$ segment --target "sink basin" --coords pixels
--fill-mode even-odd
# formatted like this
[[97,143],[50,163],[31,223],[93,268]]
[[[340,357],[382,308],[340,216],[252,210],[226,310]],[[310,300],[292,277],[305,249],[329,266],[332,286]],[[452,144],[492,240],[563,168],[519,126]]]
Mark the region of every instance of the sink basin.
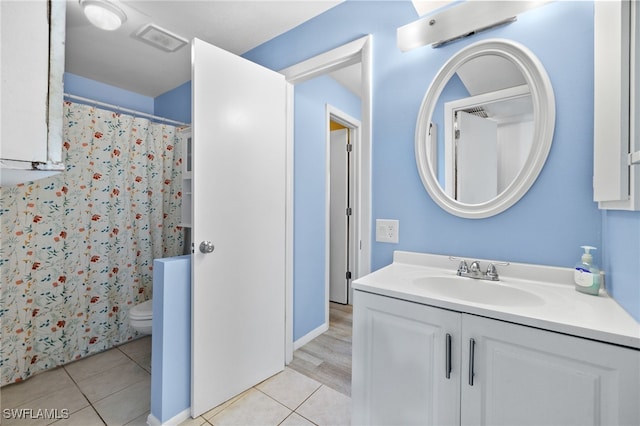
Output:
[[539,306],[545,303],[543,299],[536,295],[530,292],[499,283],[455,276],[432,276],[416,278],[413,282],[416,286],[428,290],[436,295],[463,300],[468,302],[492,305],[509,306]]

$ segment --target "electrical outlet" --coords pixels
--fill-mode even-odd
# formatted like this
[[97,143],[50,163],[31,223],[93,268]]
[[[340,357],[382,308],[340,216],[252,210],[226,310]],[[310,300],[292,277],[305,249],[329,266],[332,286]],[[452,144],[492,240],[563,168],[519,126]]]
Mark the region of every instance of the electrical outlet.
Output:
[[376,219],[376,242],[399,243],[399,220],[381,219]]

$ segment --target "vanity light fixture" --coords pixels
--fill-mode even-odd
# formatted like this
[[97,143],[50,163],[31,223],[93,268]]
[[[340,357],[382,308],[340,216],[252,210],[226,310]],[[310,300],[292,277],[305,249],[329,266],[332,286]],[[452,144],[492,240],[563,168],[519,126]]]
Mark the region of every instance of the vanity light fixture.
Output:
[[127,19],[126,15],[118,6],[107,0],[79,0],[81,6],[86,17],[93,25],[101,29],[111,31],[118,29]]
[[401,51],[406,51],[429,44],[436,48],[453,41],[473,35],[479,32],[516,21],[518,14],[530,9],[549,3],[551,1],[465,1],[436,14],[427,16],[397,29],[397,44]]

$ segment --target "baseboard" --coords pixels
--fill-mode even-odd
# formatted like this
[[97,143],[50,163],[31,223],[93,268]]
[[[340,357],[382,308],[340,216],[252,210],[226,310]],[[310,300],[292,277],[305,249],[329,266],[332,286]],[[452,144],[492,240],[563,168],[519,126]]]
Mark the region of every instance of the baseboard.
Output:
[[154,415],[150,413],[147,417],[147,425],[152,426],[159,426],[162,424]]
[[189,407],[170,419],[163,423],[158,420],[154,415],[150,413],[147,418],[147,424],[150,426],[177,426],[190,417],[191,409]]
[[325,322],[320,326],[310,332],[297,340],[293,342],[293,347],[294,351],[298,349],[325,332],[329,329],[329,323]]

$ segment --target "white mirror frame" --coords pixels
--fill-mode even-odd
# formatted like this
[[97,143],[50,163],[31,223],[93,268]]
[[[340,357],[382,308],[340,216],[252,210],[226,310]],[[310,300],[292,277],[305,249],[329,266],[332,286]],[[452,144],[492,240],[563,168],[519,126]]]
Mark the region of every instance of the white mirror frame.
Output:
[[[534,54],[521,44],[506,39],[487,39],[467,46],[451,57],[439,71],[427,91],[422,103],[418,116],[415,141],[415,153],[418,170],[424,186],[432,198],[441,208],[454,215],[465,218],[477,219],[491,217],[504,211],[516,203],[526,193],[536,180],[545,163],[552,144],[555,122],[555,98],[550,80],[542,64]],[[435,151],[429,144],[428,130],[437,101],[447,83],[461,65],[470,60],[483,55],[497,55],[512,61],[522,72],[531,90],[533,105],[535,125],[532,148],[523,168],[510,185],[493,199],[477,204],[462,203],[448,196],[441,187],[431,165],[431,157]]]

